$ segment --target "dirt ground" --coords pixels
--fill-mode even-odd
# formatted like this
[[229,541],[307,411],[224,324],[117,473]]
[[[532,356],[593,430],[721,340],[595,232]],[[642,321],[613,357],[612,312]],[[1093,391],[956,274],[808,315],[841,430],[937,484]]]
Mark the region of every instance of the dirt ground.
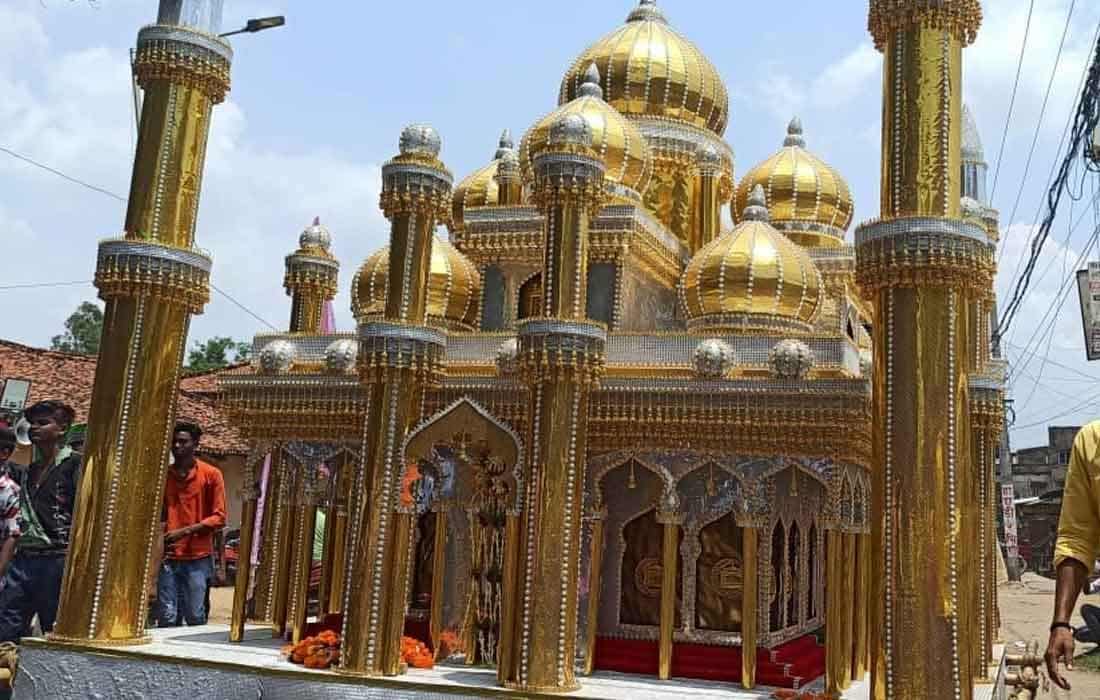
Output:
[[[999,603],[1002,623],[1001,638],[1011,648],[1012,643],[1029,641],[1035,639],[1039,641],[1041,650],[1045,650],[1053,608],[1054,581],[1027,572],[1020,583],[1004,583],[999,589]],[[1083,700],[1094,700],[1100,697],[1100,673],[1078,669],[1066,674],[1072,687],[1070,691],[1064,691],[1051,684],[1048,692],[1039,694],[1040,698]],[[1079,655],[1087,652],[1096,647],[1091,644],[1078,644],[1075,652]],[[1079,615],[1075,615],[1071,623],[1076,626],[1084,624]]]
[[213,623],[226,624],[230,623],[234,590],[231,586],[220,587],[212,588],[210,592],[210,607],[209,622]]

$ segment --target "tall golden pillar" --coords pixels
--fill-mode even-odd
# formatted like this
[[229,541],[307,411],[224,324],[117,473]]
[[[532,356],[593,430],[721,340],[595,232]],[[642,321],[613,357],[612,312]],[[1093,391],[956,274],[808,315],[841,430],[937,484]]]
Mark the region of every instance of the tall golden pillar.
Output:
[[673,655],[673,638],[676,614],[676,587],[678,572],[680,530],[683,516],[673,513],[663,513],[658,514],[658,518],[663,526],[662,559],[662,579],[660,595],[659,640],[659,654],[658,677],[663,680],[670,679]]
[[[586,424],[589,390],[602,374],[606,329],[586,319],[586,286],[590,220],[604,200],[604,164],[592,149],[592,129],[581,115],[569,114],[551,123],[547,145],[533,153],[534,197],[545,215],[543,276],[544,286],[542,317],[524,321],[519,328],[519,367],[531,389],[525,507],[515,597],[504,604],[516,610],[513,632],[501,635],[512,642],[507,664],[497,670],[502,684],[521,691],[566,691],[577,687],[574,671],[581,515],[586,453]],[[581,87],[581,96],[601,95],[598,83],[590,81]]]
[[272,610],[272,620],[274,637],[282,636],[285,632],[288,619],[288,605],[291,587],[295,525],[293,513],[296,492],[299,487],[300,475],[292,470],[285,455],[279,461],[280,476],[277,507],[280,515],[277,520],[278,528],[274,535],[273,549]]
[[867,671],[868,639],[869,628],[868,620],[867,579],[870,574],[867,552],[870,544],[868,535],[864,533],[853,534],[853,559],[849,564],[853,571],[852,636],[852,648],[851,677],[853,681],[862,680]]
[[971,467],[969,400],[970,300],[990,283],[993,251],[981,227],[960,220],[961,69],[963,47],[973,41],[982,18],[978,0],[871,0],[869,26],[877,47],[884,53],[884,90],[881,219],[861,226],[856,235],[858,283],[873,299],[876,310],[874,349],[874,481],[872,514],[873,550],[882,567],[875,571],[872,596],[877,608],[872,640],[872,697],[898,699],[972,698],[970,601],[966,593],[970,571],[965,522],[977,505],[977,492],[969,487]]
[[698,174],[694,200],[695,208],[695,224],[690,243],[691,253],[693,254],[709,243],[721,233],[721,208],[728,195],[722,191],[723,164],[721,156],[716,147],[708,146],[698,152],[696,159]]
[[254,445],[246,461],[241,496],[243,503],[238,551],[237,573],[234,579],[234,593],[229,634],[229,641],[240,642],[243,638],[246,616],[248,595],[251,581],[252,553],[255,530],[256,510],[260,492],[258,485],[259,477],[257,467],[269,452],[270,446],[265,443],[259,443]]
[[853,535],[839,529],[832,529],[827,532],[826,585],[826,688],[828,692],[837,694],[851,686],[853,659],[853,606],[854,602],[853,581]]
[[326,525],[331,518],[333,526],[331,557],[326,550],[326,565],[331,562],[330,576],[327,587],[327,605],[322,608],[322,613],[341,613],[345,587],[345,564],[348,541],[348,525],[352,494],[351,490],[354,464],[346,457],[339,469],[331,507],[326,514]]
[[200,313],[209,296],[208,283],[211,259],[194,248],[196,218],[212,107],[223,100],[229,87],[230,45],[218,36],[222,3],[208,0],[161,0],[157,23],[142,29],[138,35],[133,73],[145,93],[123,238],[103,241],[99,247],[95,281],[105,305],[103,337],[90,409],[89,434],[54,639],[109,644],[136,642],[145,639],[146,591],[156,539],[162,536],[159,518],[179,377],[191,314]]
[[498,201],[501,206],[516,206],[522,204],[522,180],[518,156],[514,148],[514,144],[509,131],[505,130],[501,137],[495,157],[498,162],[496,178],[498,186]]
[[401,460],[404,435],[420,417],[421,397],[425,385],[439,379],[446,337],[442,330],[428,326],[427,307],[429,273],[434,227],[447,216],[453,179],[438,157],[441,141],[434,129],[426,126],[409,126],[401,134],[400,154],[383,166],[382,210],[391,222],[389,269],[384,319],[364,321],[360,326],[359,370],[370,400],[365,427],[363,461],[358,467],[354,489],[358,503],[353,507],[352,539],[345,582],[343,640],[340,671],[366,675],[395,675],[401,671],[400,644],[406,608],[411,515],[398,512],[398,495],[404,467]]
[[743,543],[742,552],[743,558],[742,625],[741,631],[742,641],[742,684],[745,689],[753,689],[756,684],[757,644],[759,621],[759,583],[758,574],[759,528],[757,523],[743,525]]
[[586,643],[584,674],[591,675],[594,670],[595,655],[598,632],[598,621],[601,589],[602,585],[602,572],[604,548],[604,526],[607,514],[606,506],[602,505],[591,514],[591,543],[589,570],[589,589],[586,618],[587,626],[585,639]]

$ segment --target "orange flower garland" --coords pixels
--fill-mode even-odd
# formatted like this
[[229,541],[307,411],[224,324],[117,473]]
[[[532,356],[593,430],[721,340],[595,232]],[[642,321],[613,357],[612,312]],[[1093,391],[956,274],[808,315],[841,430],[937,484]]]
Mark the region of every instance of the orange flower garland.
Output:
[[329,629],[315,636],[306,638],[295,644],[285,646],[282,650],[283,655],[292,663],[299,664],[311,669],[328,669],[339,660],[340,648],[340,636]]
[[401,642],[402,659],[411,667],[423,669],[431,669],[434,665],[434,658],[432,653],[423,642],[407,636],[403,636]]

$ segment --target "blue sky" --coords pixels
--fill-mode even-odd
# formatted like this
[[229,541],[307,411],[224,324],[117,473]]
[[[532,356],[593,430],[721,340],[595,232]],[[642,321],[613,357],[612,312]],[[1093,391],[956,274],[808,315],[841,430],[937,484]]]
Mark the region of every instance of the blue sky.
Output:
[[[378,210],[379,164],[393,155],[402,125],[415,120],[433,124],[444,137],[444,160],[459,178],[490,159],[502,128],[510,128],[517,139],[532,122],[554,107],[561,75],[580,50],[621,23],[636,0],[603,0],[599,3],[468,0],[413,3],[227,0],[224,27],[235,27],[251,16],[286,14],[286,28],[234,38],[233,94],[216,112],[199,221],[198,244],[214,253],[215,283],[276,326],[285,326],[290,306],[281,288],[282,256],[293,248],[299,232],[316,214],[331,228],[343,271],[337,324],[352,327],[347,287],[357,264],[386,241],[387,227]],[[857,221],[878,215],[881,62],[866,33],[866,1],[752,3],[744,1],[660,0],[671,23],[704,51],[726,79],[733,113],[726,137],[736,152],[738,176],[779,147],[790,116],[802,116],[809,147],[848,177],[856,197]],[[124,196],[128,188],[134,137],[127,59],[137,28],[155,18],[155,0],[0,0],[0,144]],[[1036,0],[1029,45],[996,197],[1006,229],[1015,224],[1005,248],[1001,286],[1006,287],[1027,239],[1100,15],[1095,3],[1078,2],[1020,207],[1013,206],[1071,0]],[[0,154],[0,225],[8,252],[0,285],[91,279],[97,240],[120,232],[124,205]],[[992,171],[1000,142],[1029,0],[985,0],[986,25],[967,57],[964,92],[979,121]],[[1050,337],[1049,358],[1072,369],[1042,363],[1046,345],[1025,371],[1039,383],[1021,373],[1015,385],[1021,426],[1055,417],[1096,391],[1100,370],[1084,361],[1076,297],[1067,301]],[[0,302],[12,312],[0,337],[45,346],[78,302],[95,297],[91,285],[49,291],[0,291]],[[1023,347],[1063,281],[1062,266],[1073,266],[1089,233],[1090,219],[1063,244],[1066,226],[1048,249],[1052,266],[1021,313],[1015,345]],[[218,295],[192,326],[193,339],[218,334],[247,338],[265,327]],[[1100,403],[1090,403],[1053,422],[1085,421],[1100,411]],[[1042,426],[1018,429],[1017,445],[1044,441]]]

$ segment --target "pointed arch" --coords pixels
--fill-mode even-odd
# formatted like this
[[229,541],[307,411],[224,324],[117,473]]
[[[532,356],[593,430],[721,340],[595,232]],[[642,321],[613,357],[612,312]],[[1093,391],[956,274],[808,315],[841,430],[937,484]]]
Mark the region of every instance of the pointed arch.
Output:
[[436,443],[452,441],[457,434],[464,434],[477,444],[484,442],[492,453],[502,460],[505,465],[511,464],[511,469],[507,470],[516,485],[510,513],[517,514],[522,511],[524,504],[523,459],[524,452],[522,441],[512,428],[494,416],[478,403],[464,396],[422,422],[408,434],[402,446],[401,459],[402,470],[409,462],[410,458],[429,454]]

